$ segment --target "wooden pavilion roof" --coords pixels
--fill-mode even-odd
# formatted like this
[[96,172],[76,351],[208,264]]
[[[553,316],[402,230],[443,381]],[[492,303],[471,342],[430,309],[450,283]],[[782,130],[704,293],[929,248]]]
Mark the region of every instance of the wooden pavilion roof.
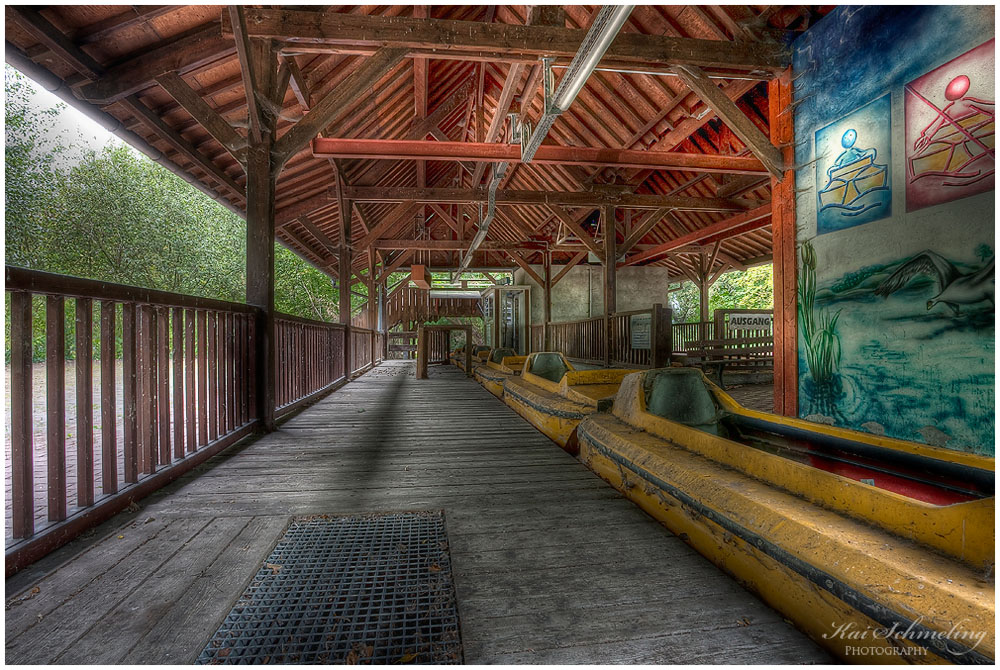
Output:
[[[433,267],[455,267],[475,231],[491,171],[476,151],[485,143],[504,143],[508,111],[537,122],[542,113],[540,51],[558,55],[557,66],[568,62],[598,10],[598,6],[393,6],[244,8],[248,37],[270,39],[279,54],[278,139],[339,87],[349,87],[377,47],[404,47],[407,55],[339,108],[319,133],[323,139],[292,154],[277,177],[275,234],[282,242],[321,269],[334,273],[341,218],[338,203],[353,202],[350,218],[355,270],[368,267],[370,254],[377,254],[384,267],[422,261]],[[557,119],[544,142],[559,156],[579,155],[569,148],[608,149],[597,162],[514,163],[500,187],[498,213],[473,267],[512,267],[512,262],[539,262],[535,250],[552,249],[554,264],[577,260],[593,245],[582,223],[601,205],[615,206],[621,244],[631,247],[624,262],[665,265],[679,278],[690,273],[683,253],[710,248],[710,273],[770,259],[770,174],[739,128],[746,123],[768,135],[768,81],[788,65],[787,41],[828,10],[798,6],[636,6],[622,32],[571,108]],[[246,208],[243,164],[250,124],[241,62],[228,9],[223,6],[59,6],[6,7],[7,49],[49,70],[81,99],[103,109],[237,211]],[[737,107],[743,118],[722,122],[717,104],[707,104],[677,72],[684,65],[696,66]],[[473,154],[461,160],[441,160],[434,143],[464,143]],[[637,151],[650,158],[673,156],[646,169],[627,160]],[[394,156],[404,149],[421,158],[372,160],[365,155]],[[462,34],[476,35],[482,46],[460,43]],[[712,165],[691,155],[715,156]]]

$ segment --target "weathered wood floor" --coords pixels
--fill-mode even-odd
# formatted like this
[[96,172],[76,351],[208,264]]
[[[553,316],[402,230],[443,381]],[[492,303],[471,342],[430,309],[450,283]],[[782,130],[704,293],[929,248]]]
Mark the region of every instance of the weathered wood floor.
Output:
[[473,381],[452,367],[432,367],[430,380],[416,382],[411,362],[387,362],[286,423],[278,432],[222,455],[144,502],[141,510],[119,517],[7,581],[6,660],[12,663],[191,663],[282,532],[291,514],[445,509],[467,663],[784,663],[829,661],[818,647],[548,440]]

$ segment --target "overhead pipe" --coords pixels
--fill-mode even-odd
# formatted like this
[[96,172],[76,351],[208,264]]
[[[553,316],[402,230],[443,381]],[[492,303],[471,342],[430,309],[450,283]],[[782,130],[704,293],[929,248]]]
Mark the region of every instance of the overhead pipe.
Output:
[[[522,125],[521,153],[523,162],[530,162],[557,116],[570,107],[631,13],[633,5],[612,6],[601,8],[557,89],[550,99],[546,85],[544,112],[537,128],[529,137],[525,137],[528,125]],[[493,176],[489,185],[487,214],[482,219],[475,236],[459,267],[459,275],[468,268],[475,252],[485,238],[495,215],[495,200],[496,192],[509,166],[509,161],[494,163]],[[511,118],[512,135],[514,125]],[[547,75],[550,71],[546,63]]]
[[530,162],[558,116],[569,109],[606,52],[624,25],[634,7],[633,5],[613,5],[601,7],[580,48],[574,57],[554,94],[549,95],[551,80],[551,61],[545,61],[544,103],[543,114],[533,132],[527,124],[522,126],[522,162]]

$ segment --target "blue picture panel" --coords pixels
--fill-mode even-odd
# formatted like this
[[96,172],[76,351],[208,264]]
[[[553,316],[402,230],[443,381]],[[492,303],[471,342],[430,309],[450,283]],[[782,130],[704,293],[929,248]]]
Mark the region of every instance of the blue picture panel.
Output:
[[817,163],[817,234],[829,233],[882,219],[890,215],[892,190],[891,171],[891,145],[890,96],[887,94],[817,131],[815,136]]

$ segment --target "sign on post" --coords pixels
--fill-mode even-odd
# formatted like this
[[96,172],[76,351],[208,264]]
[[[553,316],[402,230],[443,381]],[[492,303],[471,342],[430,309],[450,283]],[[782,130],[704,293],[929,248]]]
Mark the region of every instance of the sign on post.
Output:
[[630,316],[631,349],[645,349],[647,350],[651,348],[651,315],[647,313],[643,314],[635,314]]
[[731,331],[748,330],[767,330],[772,328],[773,315],[769,314],[730,314],[728,318],[728,328]]

